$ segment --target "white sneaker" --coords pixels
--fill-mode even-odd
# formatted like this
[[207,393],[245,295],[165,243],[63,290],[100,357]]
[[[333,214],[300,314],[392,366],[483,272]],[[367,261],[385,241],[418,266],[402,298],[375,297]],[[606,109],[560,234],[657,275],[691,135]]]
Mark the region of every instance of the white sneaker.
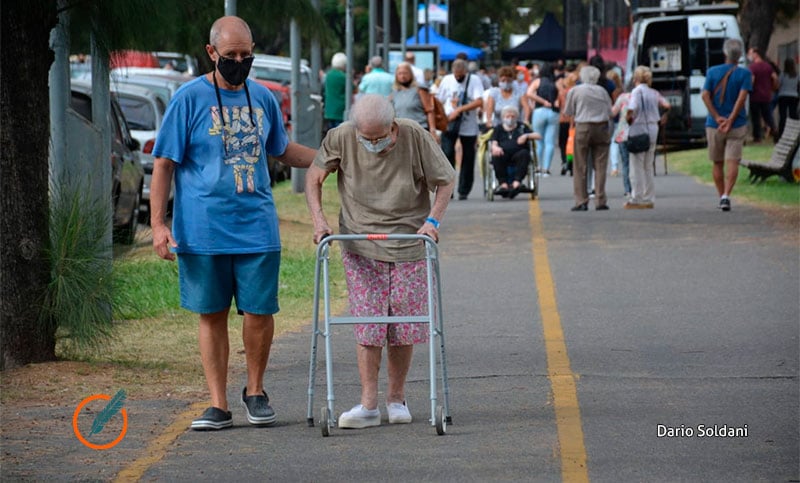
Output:
[[341,428],[360,429],[375,426],[379,426],[381,423],[381,417],[380,412],[377,408],[373,410],[366,409],[363,405],[360,404],[355,406],[350,410],[341,414],[338,423],[338,427]]
[[406,424],[412,422],[412,417],[405,402],[403,403],[388,403],[387,405],[388,419],[390,424]]

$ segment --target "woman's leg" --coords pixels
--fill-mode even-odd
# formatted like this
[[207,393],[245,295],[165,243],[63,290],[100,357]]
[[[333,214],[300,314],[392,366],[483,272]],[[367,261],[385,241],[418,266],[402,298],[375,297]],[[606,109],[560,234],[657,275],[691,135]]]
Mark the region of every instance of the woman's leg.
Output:
[[569,134],[569,123],[565,123],[561,122],[563,123],[559,123],[559,135],[558,135],[560,155],[561,157],[561,176],[565,175],[567,171],[566,147]]
[[628,152],[627,145],[623,142],[618,144],[618,146],[622,168],[622,172],[624,192],[625,195],[630,195],[632,190],[630,178],[630,153]]
[[543,138],[536,143],[536,152],[539,163],[538,169],[543,172],[545,164],[549,169],[549,161],[545,162],[544,158],[545,154],[545,145],[547,141],[545,137],[545,133],[547,122],[545,111],[545,108],[536,108],[533,113],[532,120],[533,118],[532,128],[535,133],[539,133]]
[[631,202],[637,204],[645,202],[643,196],[645,189],[645,179],[644,175],[646,152],[641,152],[639,153],[630,153],[630,176],[632,185],[631,198]]
[[558,120],[559,114],[549,109],[544,109],[546,118],[545,130],[543,134],[544,138],[544,150],[543,171],[549,173],[550,168],[555,149],[556,144],[558,140]]

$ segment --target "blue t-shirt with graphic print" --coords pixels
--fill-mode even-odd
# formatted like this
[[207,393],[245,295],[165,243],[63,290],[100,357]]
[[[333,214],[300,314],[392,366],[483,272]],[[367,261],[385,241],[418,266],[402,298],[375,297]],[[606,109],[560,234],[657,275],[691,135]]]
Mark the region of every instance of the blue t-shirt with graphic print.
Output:
[[221,117],[214,86],[204,75],[181,87],[170,102],[154,147],[153,155],[175,161],[175,195],[173,211],[173,235],[178,245],[176,252],[206,255],[260,253],[280,250],[279,223],[271,191],[267,155],[279,156],[284,153],[289,142],[284,128],[278,103],[268,90],[255,82],[247,81],[253,112],[252,121],[245,91],[219,89],[223,113]]

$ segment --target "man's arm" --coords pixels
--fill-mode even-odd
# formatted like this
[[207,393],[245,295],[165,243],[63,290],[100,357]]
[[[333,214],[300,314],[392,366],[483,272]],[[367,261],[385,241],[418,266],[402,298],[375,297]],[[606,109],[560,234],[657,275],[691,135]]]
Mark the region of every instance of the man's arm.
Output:
[[170,159],[158,157],[154,159],[154,164],[150,187],[150,199],[151,225],[153,237],[153,247],[160,258],[168,260],[175,260],[175,255],[169,249],[177,246],[170,229],[165,223],[168,200],[174,171],[174,163]]
[[288,166],[299,168],[308,168],[316,155],[316,150],[294,142],[290,142],[282,156],[276,156],[276,159]]
[[329,173],[325,170],[315,165],[311,165],[306,173],[305,180],[305,193],[307,204],[311,217],[314,229],[313,236],[314,243],[319,243],[325,235],[332,234],[333,232],[326,219],[322,207],[322,186]]
[[738,116],[741,111],[744,107],[745,102],[749,94],[748,90],[740,90],[736,101],[733,109],[731,113],[726,120],[726,127],[723,132],[729,131],[732,127],[734,121]]

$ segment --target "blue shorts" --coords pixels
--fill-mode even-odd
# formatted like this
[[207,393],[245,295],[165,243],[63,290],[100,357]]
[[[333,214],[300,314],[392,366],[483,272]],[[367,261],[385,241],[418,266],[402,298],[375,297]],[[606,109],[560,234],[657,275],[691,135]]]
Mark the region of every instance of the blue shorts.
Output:
[[280,251],[254,254],[216,255],[179,254],[179,278],[181,306],[190,311],[202,314],[216,313],[229,308],[234,297],[238,308],[244,312],[261,315],[273,314],[279,312],[278,299],[278,282],[280,263]]

